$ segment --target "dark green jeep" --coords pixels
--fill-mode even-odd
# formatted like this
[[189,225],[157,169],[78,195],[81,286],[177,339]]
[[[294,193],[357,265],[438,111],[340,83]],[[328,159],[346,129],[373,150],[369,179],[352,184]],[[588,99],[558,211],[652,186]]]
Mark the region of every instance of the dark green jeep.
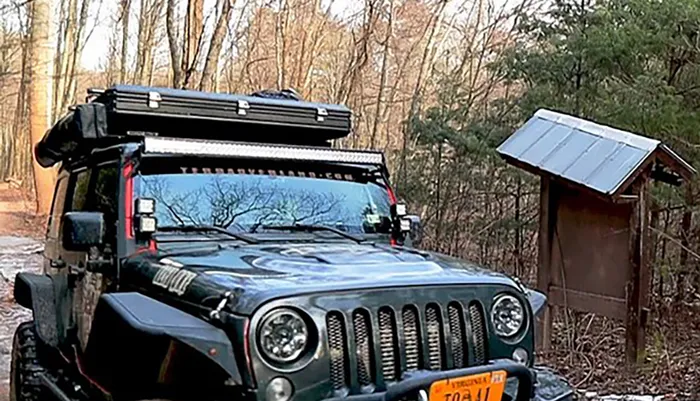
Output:
[[34,150],[42,166],[60,165],[46,238],[45,275],[19,274],[14,287],[17,302],[33,311],[33,321],[21,324],[16,333],[12,357],[11,400],[146,400],[414,400],[429,401],[569,399],[572,392],[562,380],[545,370],[534,369],[534,319],[545,303],[544,295],[527,289],[512,279],[461,260],[413,249],[420,238],[420,221],[395,200],[381,152],[333,149],[330,141],[350,134],[350,111],[341,106],[303,102],[292,92],[265,92],[250,96],[221,95],[179,90],[118,86],[105,91],[91,91],[89,101],[75,107],[52,128]]

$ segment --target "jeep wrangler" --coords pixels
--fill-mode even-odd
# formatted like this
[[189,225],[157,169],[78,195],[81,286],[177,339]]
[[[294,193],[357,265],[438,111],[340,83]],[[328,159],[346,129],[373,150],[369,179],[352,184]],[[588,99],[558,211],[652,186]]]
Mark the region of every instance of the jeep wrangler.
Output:
[[62,400],[169,400],[346,401],[401,400],[439,401],[562,400],[573,396],[565,382],[548,370],[534,368],[534,324],[547,299],[506,276],[455,258],[415,249],[420,241],[420,223],[393,194],[381,152],[338,149],[330,145],[351,132],[351,113],[346,107],[305,102],[291,91],[238,96],[158,88],[116,86],[104,91],[91,90],[85,103],[75,106],[59,120],[35,147],[35,157],[44,168],[60,164],[47,231],[44,274],[18,273],[14,289],[16,302],[33,311],[33,319],[18,326],[12,351],[10,396],[13,401]]

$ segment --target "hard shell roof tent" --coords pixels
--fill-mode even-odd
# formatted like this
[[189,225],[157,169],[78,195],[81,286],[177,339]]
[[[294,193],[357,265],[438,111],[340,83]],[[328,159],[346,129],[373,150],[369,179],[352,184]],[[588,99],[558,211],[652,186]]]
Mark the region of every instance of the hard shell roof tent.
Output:
[[87,103],[74,106],[49,130],[35,148],[35,156],[40,165],[47,167],[99,147],[105,147],[118,143],[139,141],[144,137],[163,137],[329,147],[331,140],[345,137],[351,133],[351,111],[343,105],[326,104],[303,101],[294,90],[256,92],[250,96],[232,94],[208,93],[190,90],[123,85],[117,85],[105,90],[89,90]]

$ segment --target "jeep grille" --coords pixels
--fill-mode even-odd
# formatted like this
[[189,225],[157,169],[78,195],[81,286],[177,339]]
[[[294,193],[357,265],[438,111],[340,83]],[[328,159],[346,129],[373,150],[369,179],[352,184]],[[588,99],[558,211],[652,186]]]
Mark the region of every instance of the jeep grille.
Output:
[[[356,384],[367,391],[375,386],[384,387],[388,383],[401,380],[403,373],[418,370],[442,370],[459,368],[486,363],[487,347],[483,307],[474,301],[465,307],[459,302],[450,302],[447,307],[434,303],[427,304],[422,312],[416,305],[406,305],[401,308],[381,307],[375,310],[376,317],[364,308],[353,310],[347,317],[336,311],[327,314],[327,332],[330,351],[330,377],[334,390],[348,389]],[[353,327],[345,327],[345,321]]]

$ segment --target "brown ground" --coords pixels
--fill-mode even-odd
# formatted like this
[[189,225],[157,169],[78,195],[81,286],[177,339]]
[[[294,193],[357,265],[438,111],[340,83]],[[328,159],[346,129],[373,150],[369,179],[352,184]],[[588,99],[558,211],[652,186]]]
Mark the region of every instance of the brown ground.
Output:
[[654,306],[651,325],[647,333],[646,352],[643,365],[635,369],[625,368],[624,339],[624,327],[622,323],[591,315],[579,314],[575,316],[569,314],[566,319],[560,312],[554,327],[552,341],[554,350],[543,354],[539,360],[554,367],[580,391],[594,391],[600,394],[635,394],[664,395],[663,400],[700,400],[700,300],[670,307],[665,304]]
[[20,271],[39,271],[41,267],[43,246],[41,240],[44,230],[44,224],[45,218],[38,217],[33,213],[34,205],[30,199],[7,183],[0,183],[0,401],[6,401],[8,397],[7,386],[9,375],[9,359],[13,334],[16,327],[20,322],[31,318],[30,313],[25,309],[15,304],[12,295],[12,285],[14,281],[14,276]]
[[37,216],[34,212],[35,208],[35,204],[32,198],[24,194],[10,183],[0,182],[0,235],[4,235],[28,237],[36,239],[42,239],[46,220],[46,216]]

